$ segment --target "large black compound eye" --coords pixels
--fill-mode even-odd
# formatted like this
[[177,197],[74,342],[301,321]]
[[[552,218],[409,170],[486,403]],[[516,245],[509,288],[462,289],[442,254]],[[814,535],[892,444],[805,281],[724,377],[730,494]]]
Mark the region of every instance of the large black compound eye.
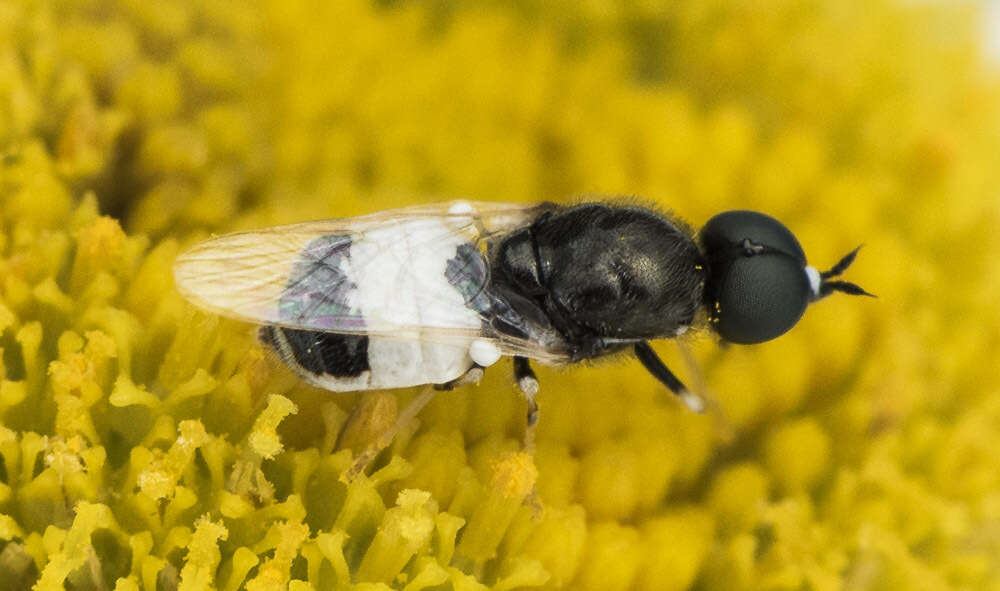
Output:
[[705,292],[706,302],[713,327],[724,340],[739,344],[756,344],[772,339],[788,331],[802,316],[810,300],[811,292],[804,253],[798,242],[789,230],[774,218],[753,211],[731,211],[714,216],[702,229],[701,238],[710,266],[710,276]]
[[795,260],[785,256],[773,255],[757,255],[736,259],[721,268],[717,280],[713,269],[713,282],[717,282],[716,297],[710,308],[710,314],[715,328],[722,338],[730,342],[741,344],[751,344],[760,343],[780,336],[792,328],[802,316],[810,300],[810,289],[808,279],[803,268]]

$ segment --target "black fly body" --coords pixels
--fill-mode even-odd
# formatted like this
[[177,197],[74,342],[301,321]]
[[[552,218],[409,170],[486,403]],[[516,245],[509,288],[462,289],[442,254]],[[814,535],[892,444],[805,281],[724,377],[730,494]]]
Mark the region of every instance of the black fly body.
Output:
[[[535,400],[539,385],[529,362],[561,366],[632,349],[645,368],[691,408],[699,411],[703,402],[686,388],[648,345],[651,340],[677,338],[703,318],[724,343],[756,344],[778,337],[796,324],[809,304],[837,291],[853,295],[871,295],[853,283],[837,279],[855,259],[857,248],[824,273],[810,266],[795,236],[776,219],[753,211],[727,211],[710,219],[697,236],[668,216],[638,205],[595,202],[566,206],[545,203],[528,205],[466,202],[460,201],[384,212],[361,217],[318,221],[221,236],[196,246],[179,257],[174,270],[179,290],[192,302],[210,311],[261,325],[259,338],[306,381],[334,392],[430,385],[442,390],[479,380],[484,370],[504,356],[513,356],[516,384],[529,403],[527,443],[539,413]],[[363,455],[359,470],[390,440],[395,429]],[[433,394],[427,389],[403,414],[411,417]]]

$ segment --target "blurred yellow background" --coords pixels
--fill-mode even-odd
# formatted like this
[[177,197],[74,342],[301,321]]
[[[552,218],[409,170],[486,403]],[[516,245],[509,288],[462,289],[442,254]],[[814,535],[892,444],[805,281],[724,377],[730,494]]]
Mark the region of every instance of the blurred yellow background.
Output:
[[[982,6],[975,2],[816,0],[637,2],[310,1],[0,0],[0,457],[0,582],[4,588],[75,589],[484,589],[1000,589],[1000,399],[994,371],[1000,364],[1000,165],[1000,90],[997,63],[986,57]],[[814,306],[792,332],[768,344],[720,350],[706,334],[691,339],[719,408],[712,416],[693,416],[632,361],[539,372],[542,410],[537,461],[540,519],[522,501],[532,473],[517,457],[524,411],[503,363],[479,386],[441,395],[393,449],[396,456],[377,478],[346,487],[336,476],[351,460],[335,438],[357,396],[338,397],[306,387],[262,356],[248,328],[192,311],[173,291],[169,265],[180,248],[212,232],[355,214],[450,198],[526,202],[600,196],[636,196],[698,226],[720,210],[747,207],[778,217],[795,232],[813,265],[825,269],[859,243],[866,244],[847,277],[880,296],[877,301],[836,295]],[[669,342],[657,346],[680,375],[683,365]]]

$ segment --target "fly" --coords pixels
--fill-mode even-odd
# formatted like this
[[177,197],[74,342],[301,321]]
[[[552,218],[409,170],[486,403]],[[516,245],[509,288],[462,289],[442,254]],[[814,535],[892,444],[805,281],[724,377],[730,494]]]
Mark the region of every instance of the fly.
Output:
[[857,248],[824,273],[810,266],[796,237],[775,218],[752,211],[728,211],[712,217],[697,235],[675,218],[641,206],[600,201],[574,205],[481,203],[461,201],[394,210],[353,218],[316,221],[219,236],[195,246],[176,259],[176,283],[183,296],[205,310],[260,325],[258,338],[308,383],[334,392],[433,385],[403,413],[411,417],[437,390],[480,381],[484,370],[505,356],[513,357],[516,386],[528,401],[528,434],[538,418],[538,382],[530,364],[565,365],[631,349],[649,373],[697,411],[702,404],[658,357],[648,341],[675,338],[701,323],[726,343],[757,344],[782,335],[798,322],[808,305],[835,292],[871,296],[859,286],[836,278],[855,260]]

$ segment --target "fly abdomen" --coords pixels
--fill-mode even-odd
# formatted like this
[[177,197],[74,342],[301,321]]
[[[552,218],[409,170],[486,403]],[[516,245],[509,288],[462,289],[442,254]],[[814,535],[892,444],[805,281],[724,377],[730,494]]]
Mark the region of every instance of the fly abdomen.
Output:
[[320,376],[326,375],[336,377],[356,377],[370,370],[368,355],[369,336],[362,335],[341,334],[302,330],[271,326],[261,327],[260,336],[261,340],[276,350],[286,363],[296,365],[303,372]]

